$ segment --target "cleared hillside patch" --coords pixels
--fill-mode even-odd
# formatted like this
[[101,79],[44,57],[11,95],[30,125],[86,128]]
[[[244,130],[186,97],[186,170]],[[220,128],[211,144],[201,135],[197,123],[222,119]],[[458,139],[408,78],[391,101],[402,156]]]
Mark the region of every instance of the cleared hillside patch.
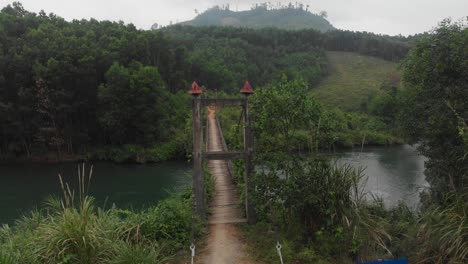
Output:
[[348,111],[356,111],[361,110],[371,96],[379,93],[381,84],[389,75],[394,74],[398,71],[398,64],[396,63],[373,57],[350,52],[327,52],[327,56],[329,61],[329,74],[312,90],[312,94],[324,104],[338,107],[343,110]]

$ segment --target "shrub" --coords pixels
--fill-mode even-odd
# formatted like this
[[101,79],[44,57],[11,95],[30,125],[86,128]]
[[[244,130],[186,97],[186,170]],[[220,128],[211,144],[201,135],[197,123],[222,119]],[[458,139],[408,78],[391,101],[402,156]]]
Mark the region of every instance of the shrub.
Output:
[[343,166],[331,165],[329,161],[316,157],[311,158],[291,157],[276,153],[278,154],[261,157],[272,162],[264,162],[259,166],[263,169],[254,176],[253,183],[256,191],[253,195],[260,219],[280,225],[283,233],[289,233],[298,241],[298,245],[306,245],[310,242],[314,242],[314,248],[324,256],[330,256],[342,258],[348,258],[352,256],[356,259],[360,256],[367,256],[375,252],[385,255],[389,253],[387,244],[390,238],[387,232],[387,223],[372,206],[368,206],[360,186],[363,177],[362,170],[356,170],[347,165]]
[[185,141],[183,140],[183,136],[176,136],[173,139],[167,142],[154,145],[146,148],[139,145],[128,144],[120,146],[100,148],[93,152],[88,154],[88,159],[95,160],[110,160],[118,163],[131,162],[145,163],[148,162],[157,162],[166,161],[171,159],[183,157],[186,152],[185,149]]
[[114,246],[116,254],[111,260],[108,264],[146,264],[163,263],[169,259],[162,251],[163,247],[158,243],[153,242],[149,242],[138,244],[133,244],[125,242],[117,242]]
[[181,139],[176,137],[174,139],[168,142],[151,147],[146,150],[146,160],[152,162],[159,162],[168,160],[183,156],[185,153],[185,142]]
[[101,263],[111,258],[114,252],[111,245],[115,241],[122,237],[124,233],[123,226],[117,225],[120,224],[118,219],[108,219],[114,217],[108,212],[96,213],[93,199],[89,197],[85,198],[78,208],[65,208],[60,211],[53,212],[37,229],[38,242],[43,245],[39,250],[40,257],[44,263],[58,263],[62,262],[75,263]]
[[315,158],[307,159],[298,157],[290,158],[280,155],[275,157],[269,157],[276,161],[274,167],[269,164],[262,164],[264,170],[256,174],[253,180],[256,187],[255,198],[260,210],[269,210],[273,207],[281,212],[292,214],[298,216],[302,221],[312,228],[312,231],[316,231],[322,226],[332,225],[335,223],[342,223],[345,219],[346,213],[352,205],[352,198],[353,192],[359,189],[358,184],[362,177],[362,173],[353,169],[349,166],[334,167],[329,164],[329,161],[319,158]]
[[[139,231],[145,239],[156,241],[163,241],[169,243],[167,250],[172,253],[176,250],[190,244],[192,231],[192,213],[191,200],[183,200],[179,197],[172,197],[160,202],[157,206],[148,209],[135,215],[134,221],[140,225],[140,229]],[[200,225],[199,221],[195,220],[195,236],[200,235]]]
[[447,263],[451,264],[468,262],[468,205],[467,201],[468,195],[450,194],[447,199],[447,206],[435,206],[426,210],[422,217],[421,222],[417,236],[418,248],[417,259],[426,263]]
[[[15,228],[11,228],[7,224],[0,228],[0,263],[29,263],[34,264],[39,263],[39,256],[38,247],[36,247],[38,241],[35,230],[36,226],[29,226],[17,224]],[[23,222],[23,219],[31,219],[35,216],[32,214],[28,217],[24,217],[18,222]]]

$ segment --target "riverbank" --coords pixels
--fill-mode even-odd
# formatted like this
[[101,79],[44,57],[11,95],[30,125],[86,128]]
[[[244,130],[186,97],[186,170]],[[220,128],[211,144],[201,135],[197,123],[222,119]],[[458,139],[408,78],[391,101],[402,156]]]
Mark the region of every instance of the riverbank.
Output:
[[[90,152],[79,154],[74,154],[62,153],[59,158],[56,152],[50,152],[39,155],[33,155],[29,157],[24,155],[15,157],[11,156],[0,156],[0,165],[17,164],[52,164],[101,161],[118,163],[123,164],[133,164],[158,163],[168,161],[187,160],[186,142],[175,141],[148,148],[136,145],[110,146],[102,147]],[[319,151],[329,153],[342,152],[364,147],[382,147],[401,146],[405,144],[403,140],[387,134],[381,134],[373,132],[366,134],[364,141],[360,132],[354,135],[344,134],[338,137],[336,143],[325,148],[320,148]],[[297,135],[293,140],[296,146],[295,150],[299,152],[315,150],[310,143],[309,135],[304,131],[296,133]]]
[[[120,164],[112,162],[87,162],[88,166],[93,165],[94,176],[88,193],[96,199],[96,205],[103,207],[109,207],[115,204],[119,209],[133,209],[140,210],[151,206],[168,197],[173,193],[178,193],[191,186],[191,164],[186,161],[172,161],[150,164]],[[71,183],[70,188],[78,186],[76,175],[78,163],[73,162],[55,164],[43,163],[36,163],[0,165],[0,173],[2,181],[0,188],[1,197],[0,202],[0,223],[14,223],[15,219],[35,208],[41,208],[48,196],[61,197],[61,189],[58,174],[62,176],[63,180]]]
[[[193,239],[199,240],[204,235],[201,222],[192,216],[192,193],[190,188],[178,192],[163,200],[144,209],[139,210],[129,209],[118,206],[98,206],[97,200],[86,192],[89,188],[88,184],[92,179],[91,189],[98,176],[91,176],[93,168],[86,166],[85,173],[81,172],[84,188],[78,188],[76,194],[62,184],[62,198],[49,198],[45,204],[38,209],[32,210],[16,220],[13,225],[3,225],[0,229],[0,263],[5,264],[28,263],[32,264],[47,263],[93,263],[100,264],[133,263],[146,264],[165,263],[181,251],[187,251],[190,244]],[[205,185],[206,197],[213,197],[213,181],[211,175],[205,170]]]
[[47,152],[39,154],[33,154],[29,156],[24,155],[15,156],[11,155],[5,156],[0,156],[0,164],[42,163],[47,164],[52,164],[68,162],[99,161],[109,161],[117,163],[134,163],[138,164],[149,163],[155,163],[172,160],[186,159],[187,147],[187,141],[185,136],[177,136],[167,142],[148,147],[131,144],[126,144],[119,146],[107,146],[95,148],[82,153],[77,153],[73,154],[65,152],[59,154],[56,152]]
[[192,230],[191,204],[190,193],[185,193],[163,201],[157,205],[142,211],[132,211],[115,208],[107,209],[98,208],[91,197],[86,197],[80,202],[75,199],[75,206],[60,206],[60,200],[50,200],[49,205],[40,210],[33,211],[20,219],[11,227],[7,225],[0,228],[0,260],[5,264],[28,263],[32,264],[41,263],[97,263],[101,264],[122,263],[135,263],[146,264],[161,263],[166,261],[178,251],[187,247],[193,232],[196,238],[202,236],[200,223],[196,223]]

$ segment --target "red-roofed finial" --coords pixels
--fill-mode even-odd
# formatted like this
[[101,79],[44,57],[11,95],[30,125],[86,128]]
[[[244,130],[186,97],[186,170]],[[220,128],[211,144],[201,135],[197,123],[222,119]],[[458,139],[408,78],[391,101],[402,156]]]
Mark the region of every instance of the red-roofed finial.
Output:
[[194,81],[192,84],[190,91],[189,89],[189,94],[194,95],[192,96],[196,96],[202,94],[202,90],[196,82]]
[[245,95],[249,95],[254,93],[254,92],[251,86],[248,81],[246,81],[243,87],[240,92]]

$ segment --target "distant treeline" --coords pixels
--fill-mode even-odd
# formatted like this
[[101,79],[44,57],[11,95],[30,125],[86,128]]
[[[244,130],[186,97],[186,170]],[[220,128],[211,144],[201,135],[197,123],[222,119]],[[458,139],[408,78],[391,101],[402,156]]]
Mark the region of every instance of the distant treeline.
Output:
[[253,28],[259,28],[272,27],[289,30],[306,29],[313,29],[325,32],[326,31],[335,29],[331,23],[326,18],[327,14],[324,10],[319,14],[315,14],[309,11],[309,7],[296,2],[296,6],[291,3],[282,6],[279,2],[276,6],[269,3],[255,4],[250,10],[240,11],[231,11],[229,4],[222,6],[215,6],[200,14],[192,20],[181,23],[185,25],[202,26],[229,26]]
[[[247,79],[256,86],[265,86],[285,73],[290,79],[303,78],[309,85],[318,82],[327,72],[327,62],[324,49],[354,51],[397,61],[406,55],[409,46],[405,39],[341,31],[322,33],[313,30],[287,31],[272,29],[253,30],[249,29],[212,27],[202,28],[175,26],[156,31],[137,30],[133,25],[97,20],[74,20],[69,22],[53,14],[27,12],[18,2],[1,10],[0,18],[0,156],[36,155],[52,151],[60,155],[84,153],[96,148],[112,146],[123,146],[137,154],[129,159],[158,160],[165,159],[183,151],[183,139],[187,132],[184,128],[188,117],[188,97],[185,92],[194,79],[209,89],[217,89],[229,92],[237,92],[243,81]],[[121,155],[122,151],[110,150],[101,153],[100,158]],[[156,147],[171,141],[175,138],[181,139],[160,151]],[[124,160],[129,157],[124,156],[117,160]]]
[[283,49],[286,46],[295,51],[300,50],[304,50],[313,47],[334,51],[346,51],[357,52],[366,55],[374,56],[393,61],[399,61],[405,57],[410,49],[411,45],[418,36],[413,36],[407,37],[382,35],[366,32],[358,32],[343,30],[336,30],[325,32],[325,33],[310,29],[289,31],[272,28],[261,29],[257,29],[226,27],[195,27],[175,25],[162,30],[172,35],[182,35],[188,38],[200,39],[215,38],[238,38],[248,42],[248,43],[277,50]]

